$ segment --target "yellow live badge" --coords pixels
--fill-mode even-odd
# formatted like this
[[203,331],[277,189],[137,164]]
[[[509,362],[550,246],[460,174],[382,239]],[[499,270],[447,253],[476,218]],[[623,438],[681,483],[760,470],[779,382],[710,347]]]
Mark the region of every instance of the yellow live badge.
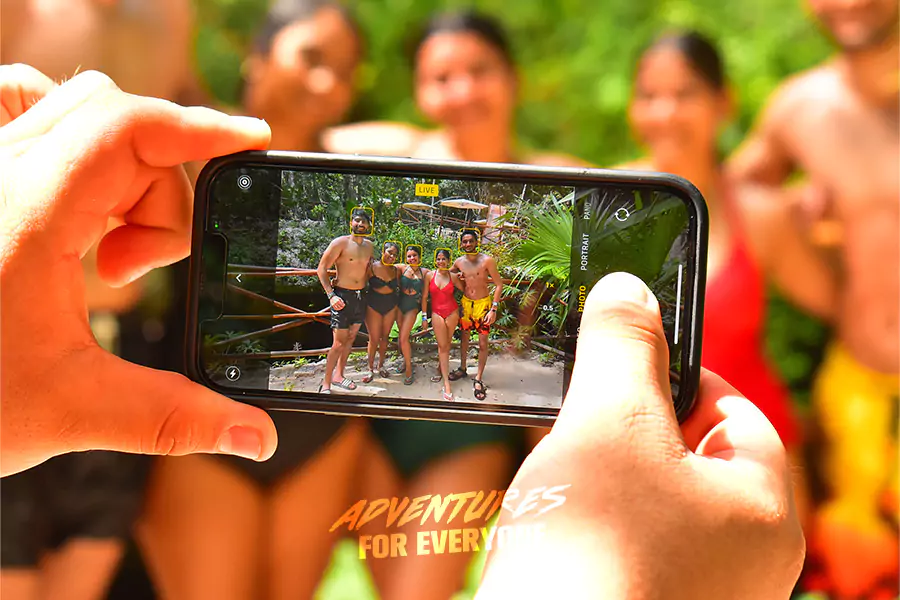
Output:
[[439,186],[436,184],[427,184],[420,183],[416,184],[415,195],[420,196],[436,197],[439,193]]

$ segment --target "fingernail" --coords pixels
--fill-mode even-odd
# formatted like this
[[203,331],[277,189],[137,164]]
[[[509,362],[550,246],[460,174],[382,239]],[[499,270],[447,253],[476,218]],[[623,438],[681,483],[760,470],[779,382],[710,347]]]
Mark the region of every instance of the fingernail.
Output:
[[267,122],[261,119],[247,116],[231,116],[230,120],[236,127],[249,132],[250,131],[257,134],[261,134],[270,135],[271,131]]
[[617,272],[606,275],[595,286],[593,291],[603,302],[619,302],[626,301],[649,306],[653,306],[653,299],[649,290],[642,280],[632,274],[621,272]]
[[217,445],[217,451],[220,453],[238,456],[249,459],[256,460],[260,458],[262,450],[261,443],[261,437],[258,431],[249,427],[235,426],[225,432],[220,438]]

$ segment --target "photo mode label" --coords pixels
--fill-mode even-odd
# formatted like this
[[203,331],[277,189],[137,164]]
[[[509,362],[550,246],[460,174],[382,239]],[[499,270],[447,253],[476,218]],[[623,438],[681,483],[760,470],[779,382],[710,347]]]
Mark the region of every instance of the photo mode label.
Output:
[[436,184],[429,184],[420,183],[416,184],[415,193],[416,196],[437,197],[439,193],[439,186]]

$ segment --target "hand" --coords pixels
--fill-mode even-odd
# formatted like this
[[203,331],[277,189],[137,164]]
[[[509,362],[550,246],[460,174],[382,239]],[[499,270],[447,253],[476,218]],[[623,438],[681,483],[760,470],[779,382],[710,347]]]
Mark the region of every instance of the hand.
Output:
[[[116,286],[129,283],[152,269],[178,260],[189,254],[192,189],[180,164],[249,149],[266,148],[270,134],[266,123],[253,119],[235,118],[204,108],[183,108],[169,102],[123,94],[107,76],[87,71],[58,86],[30,66],[0,66],[0,157],[0,180],[3,208],[0,212],[0,273],[2,328],[0,351],[2,418],[0,425],[0,474],[5,475],[26,469],[60,453],[93,449],[171,455],[222,452],[258,459],[271,457],[277,442],[272,420],[262,410],[227,399],[179,375],[136,366],[101,350],[90,331],[85,303],[85,281],[80,260],[98,240],[97,267],[101,279]],[[107,233],[107,223],[117,218],[122,224]]]
[[495,547],[486,566],[479,598],[553,597],[570,598],[765,599],[788,598],[804,561],[805,544],[793,501],[785,451],[775,431],[759,410],[720,378],[704,371],[697,406],[681,432],[672,407],[668,374],[668,351],[657,303],[641,280],[622,273],[604,277],[589,294],[582,320],[577,359],[567,397],[554,427],[524,462],[510,487],[525,493],[536,488],[564,485],[565,503],[540,515],[536,510],[517,517],[505,509],[497,526],[543,524],[544,534],[538,543]]
[[333,295],[329,300],[331,306],[334,310],[338,311],[342,310],[345,306],[345,302],[337,295]]
[[493,324],[496,320],[497,310],[496,308],[492,308],[485,316],[483,320],[485,325],[489,326]]
[[425,316],[424,313],[422,318],[421,325],[421,331],[427,331],[429,327],[429,319],[426,314]]

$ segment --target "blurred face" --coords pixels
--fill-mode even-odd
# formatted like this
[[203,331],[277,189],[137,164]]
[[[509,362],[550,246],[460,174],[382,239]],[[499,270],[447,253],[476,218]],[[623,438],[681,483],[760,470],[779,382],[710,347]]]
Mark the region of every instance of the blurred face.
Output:
[[816,17],[839,46],[846,51],[859,51],[878,45],[897,33],[898,21],[898,0],[809,0],[810,7]]
[[435,260],[436,266],[440,270],[447,270],[449,267],[449,260],[445,253],[438,253]]
[[420,263],[420,256],[418,252],[414,250],[408,250],[406,254],[406,261],[408,265],[414,266],[418,266]]
[[706,160],[715,149],[719,127],[728,116],[729,108],[726,94],[715,89],[695,71],[679,51],[664,47],[647,52],[641,60],[635,82],[634,93],[629,110],[630,123],[638,140],[647,147],[657,168],[663,168],[667,165],[682,165],[687,160]]
[[370,228],[370,224],[368,220],[361,216],[356,215],[351,218],[351,229],[354,235],[364,235],[369,233]]
[[397,247],[393,246],[389,246],[384,249],[382,257],[382,263],[388,265],[392,265],[396,263],[399,252]]
[[274,129],[280,126],[301,129],[314,134],[342,120],[352,103],[354,74],[360,58],[360,44],[353,29],[340,12],[332,8],[324,8],[309,20],[297,22],[282,29],[274,38],[268,56],[255,55],[248,61],[247,86],[245,98],[246,109],[255,115],[267,119]]
[[477,247],[477,240],[476,236],[472,235],[464,235],[460,241],[460,245],[464,252],[469,253],[474,253]]
[[510,127],[516,99],[516,77],[511,67],[507,64],[499,51],[475,33],[460,33],[439,33],[428,38],[420,48],[417,57],[416,82],[416,97],[419,108],[428,118],[442,126],[455,129],[478,128],[487,125]]

